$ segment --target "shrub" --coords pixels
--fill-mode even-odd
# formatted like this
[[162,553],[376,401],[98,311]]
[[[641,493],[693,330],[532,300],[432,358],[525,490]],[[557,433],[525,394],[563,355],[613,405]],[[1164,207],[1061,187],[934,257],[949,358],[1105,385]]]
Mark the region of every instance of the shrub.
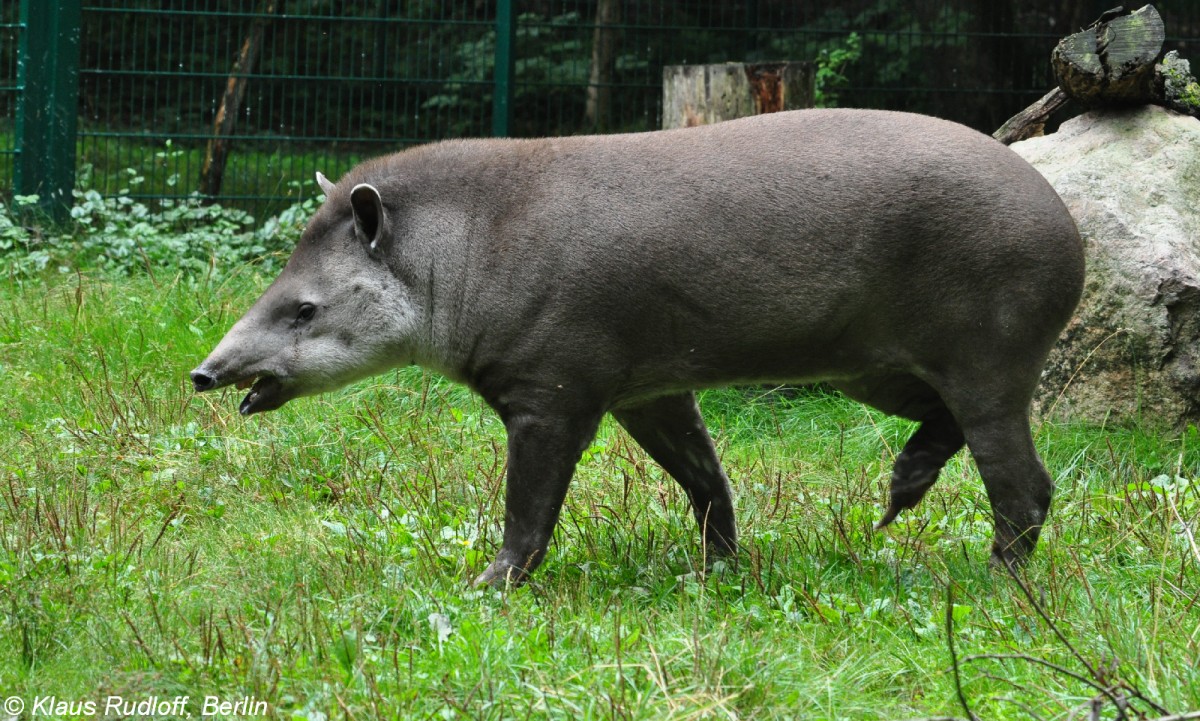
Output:
[[161,270],[222,275],[247,262],[260,263],[268,272],[280,265],[316,209],[319,200],[313,198],[294,205],[259,225],[248,212],[207,203],[198,194],[181,201],[161,200],[154,209],[131,196],[131,191],[146,180],[136,170],[127,170],[129,184],[114,196],[105,197],[90,187],[91,171],[86,166],[80,174],[68,223],[55,225],[38,222],[30,210],[38,196],[16,196],[11,207],[0,203],[0,255],[6,256],[7,265],[20,274],[37,274],[52,266],[62,271],[101,269],[128,274]]

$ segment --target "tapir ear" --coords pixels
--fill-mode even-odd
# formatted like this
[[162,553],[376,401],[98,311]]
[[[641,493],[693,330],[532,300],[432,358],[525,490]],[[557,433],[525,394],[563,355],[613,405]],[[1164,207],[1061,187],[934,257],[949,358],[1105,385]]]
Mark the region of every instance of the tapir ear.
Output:
[[383,251],[386,237],[387,221],[379,192],[374,186],[364,183],[356,186],[352,189],[350,198],[353,211],[356,235],[370,254],[376,256]]
[[327,198],[331,195],[335,185],[321,172],[317,170],[316,175],[316,181],[323,193]]

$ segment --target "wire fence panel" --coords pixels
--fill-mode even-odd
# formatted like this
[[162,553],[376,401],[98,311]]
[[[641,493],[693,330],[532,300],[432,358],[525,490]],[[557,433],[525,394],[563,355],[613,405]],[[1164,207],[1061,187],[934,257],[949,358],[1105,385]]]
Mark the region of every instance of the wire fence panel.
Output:
[[0,189],[7,188],[13,173],[14,157],[17,152],[14,130],[14,124],[17,102],[21,89],[18,77],[17,52],[23,26],[20,21],[18,3],[13,0],[5,0],[0,6]]
[[[471,110],[438,102],[436,96],[444,91],[446,54],[464,43],[474,42],[491,32],[491,18],[476,13],[472,3],[407,3],[408,15],[399,17],[394,2],[306,2],[278,0],[193,0],[184,11],[129,6],[134,3],[110,0],[87,2],[84,7],[85,56],[82,63],[80,160],[93,168],[91,182],[101,193],[127,192],[134,198],[182,198],[197,189],[219,112],[235,114],[223,137],[231,146],[219,193],[221,202],[269,211],[316,192],[311,178],[318,169],[334,178],[363,158],[444,136],[453,124],[475,125],[479,119],[463,117]],[[228,88],[239,80],[244,81],[241,100],[231,109]],[[232,71],[254,41],[253,62]],[[138,172],[121,175],[127,167]]]
[[[442,138],[491,135],[496,127],[516,137],[649,130],[660,125],[662,66],[733,61],[808,60],[820,63],[818,98],[822,104],[909,110],[950,118],[988,132],[1053,86],[1048,55],[1058,39],[1083,27],[1109,8],[1113,0],[845,0],[835,3],[800,0],[503,0],[297,0],[83,0],[78,118],[78,185],[149,201],[175,201],[205,189],[220,202],[267,214],[315,193],[315,170],[335,178],[363,158]],[[14,134],[17,39],[21,30],[17,0],[0,0],[0,194],[9,195],[12,159],[19,150]],[[1200,1],[1156,0],[1169,34],[1167,47],[1187,56],[1200,50]],[[514,8],[513,84],[501,83],[497,67],[497,7]],[[509,122],[494,124],[493,109],[502,98],[509,101]]]

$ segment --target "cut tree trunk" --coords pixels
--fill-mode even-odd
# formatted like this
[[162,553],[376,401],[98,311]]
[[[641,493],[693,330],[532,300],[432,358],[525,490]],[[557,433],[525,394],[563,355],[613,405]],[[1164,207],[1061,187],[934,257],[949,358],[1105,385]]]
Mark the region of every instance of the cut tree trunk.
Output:
[[212,137],[208,142],[200,178],[200,193],[211,199],[220,195],[230,143],[228,136],[232,134],[245,93],[248,77],[254,70],[268,22],[268,18],[276,12],[277,7],[284,0],[264,0],[258,16],[254,18],[230,73],[214,122]]
[[1200,86],[1190,74],[1188,63],[1172,51],[1161,64],[1155,64],[1166,36],[1161,16],[1151,4],[1131,13],[1122,8],[1107,11],[1087,29],[1062,39],[1051,54],[1058,86],[1042,98],[1007,121],[993,136],[1006,144],[1042,135],[1046,121],[1053,112],[1072,100],[1087,108],[1155,104],[1193,115],[1200,115]]
[[664,129],[710,124],[741,117],[784,110],[808,108],[813,106],[815,74],[811,63],[797,62],[776,62],[751,64],[733,63],[701,65],[665,66],[663,73],[663,114],[662,125]]
[[585,107],[585,118],[587,125],[599,133],[607,129],[607,122],[610,115],[613,76],[618,43],[618,31],[612,27],[620,22],[621,0],[599,0],[597,7],[590,68]]
[[1144,104],[1152,97],[1154,86],[1154,65],[1162,49],[1166,34],[1162,19],[1153,5],[1147,5],[1129,14],[1115,15],[1116,11],[1109,11],[1088,29],[1064,38],[1052,52],[1052,62],[1058,84],[1070,98],[1088,107],[1128,104]]

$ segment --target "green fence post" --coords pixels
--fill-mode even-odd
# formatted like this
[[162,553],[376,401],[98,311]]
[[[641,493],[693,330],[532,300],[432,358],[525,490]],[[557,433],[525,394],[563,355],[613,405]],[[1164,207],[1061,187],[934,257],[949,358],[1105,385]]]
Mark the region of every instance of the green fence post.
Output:
[[504,137],[510,134],[512,115],[512,103],[514,94],[516,18],[513,0],[498,0],[496,19],[496,36],[494,66],[493,111],[492,133],[494,137]]
[[76,140],[81,13],[81,0],[21,0],[20,11],[25,27],[21,35],[18,56],[18,84],[23,89],[19,98],[15,126],[16,143],[19,153],[14,160],[14,194],[39,196],[38,206],[53,219],[60,220],[66,217],[71,206],[75,175]]

